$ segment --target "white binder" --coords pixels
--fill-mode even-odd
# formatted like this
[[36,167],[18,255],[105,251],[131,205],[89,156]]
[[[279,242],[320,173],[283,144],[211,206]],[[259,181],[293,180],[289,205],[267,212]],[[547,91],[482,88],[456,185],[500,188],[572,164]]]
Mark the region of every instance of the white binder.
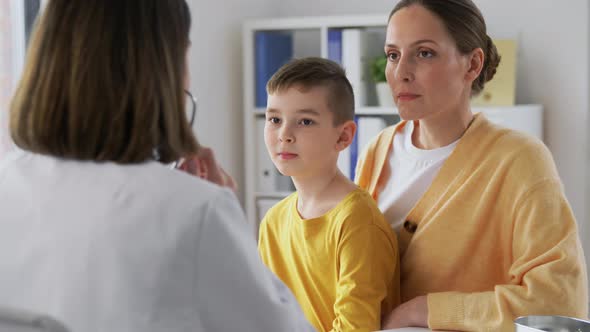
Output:
[[276,184],[278,173],[267,151],[264,139],[264,127],[266,120],[265,118],[256,118],[256,127],[257,143],[255,147],[256,151],[255,155],[257,156],[256,166],[256,170],[257,192],[275,192]]

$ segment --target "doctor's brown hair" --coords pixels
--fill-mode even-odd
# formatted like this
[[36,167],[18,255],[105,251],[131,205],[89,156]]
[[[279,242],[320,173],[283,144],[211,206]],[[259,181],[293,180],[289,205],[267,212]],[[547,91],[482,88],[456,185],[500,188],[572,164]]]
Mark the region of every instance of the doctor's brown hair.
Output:
[[29,49],[22,78],[10,106],[10,128],[12,137],[19,148],[42,154],[77,160],[112,161],[123,164],[144,162],[158,156],[160,161],[167,163],[189,154],[198,152],[198,144],[187,121],[184,109],[185,56],[189,45],[190,13],[185,0],[86,0],[82,1],[62,0],[51,0],[36,24]]
[[404,8],[414,5],[418,5],[423,7],[441,19],[452,39],[454,40],[458,50],[463,54],[467,54],[477,48],[481,48],[484,54],[484,63],[481,71],[478,77],[472,82],[472,95],[476,95],[482,91],[485,83],[491,80],[495,74],[500,61],[500,56],[492,40],[488,35],[485,21],[480,11],[474,3],[470,0],[401,0],[393,9],[389,16],[389,20],[398,11]]

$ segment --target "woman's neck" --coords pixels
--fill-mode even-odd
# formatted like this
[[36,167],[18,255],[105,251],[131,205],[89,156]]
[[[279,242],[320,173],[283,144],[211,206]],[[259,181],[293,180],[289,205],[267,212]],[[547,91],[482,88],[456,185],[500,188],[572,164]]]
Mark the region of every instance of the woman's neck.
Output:
[[465,132],[475,117],[468,106],[459,112],[440,112],[428,117],[414,122],[415,127],[412,136],[412,143],[418,148],[426,150],[434,149],[446,146],[458,140]]

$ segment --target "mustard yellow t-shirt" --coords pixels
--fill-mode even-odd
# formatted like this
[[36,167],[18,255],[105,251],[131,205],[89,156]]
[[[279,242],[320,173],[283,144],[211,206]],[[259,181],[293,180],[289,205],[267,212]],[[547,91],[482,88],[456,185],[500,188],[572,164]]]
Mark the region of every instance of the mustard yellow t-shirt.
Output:
[[321,217],[303,220],[296,209],[298,194],[294,193],[277,204],[267,213],[260,226],[259,252],[263,261],[293,292],[308,319],[318,331],[372,331],[380,329],[381,315],[390,312],[399,302],[399,261],[397,240],[393,232],[369,194],[360,188],[348,194],[338,205]]

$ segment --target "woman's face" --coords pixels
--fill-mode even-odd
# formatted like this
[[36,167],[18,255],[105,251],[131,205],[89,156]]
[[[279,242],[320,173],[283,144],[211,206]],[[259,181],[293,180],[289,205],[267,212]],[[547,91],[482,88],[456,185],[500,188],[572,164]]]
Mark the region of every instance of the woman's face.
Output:
[[453,112],[468,104],[470,96],[472,77],[470,70],[471,56],[460,54],[455,42],[447,31],[441,19],[420,5],[412,5],[396,12],[391,18],[388,25],[385,46],[385,52],[388,58],[386,69],[386,78],[392,93],[401,118],[407,120],[416,120],[434,116],[440,112]]

